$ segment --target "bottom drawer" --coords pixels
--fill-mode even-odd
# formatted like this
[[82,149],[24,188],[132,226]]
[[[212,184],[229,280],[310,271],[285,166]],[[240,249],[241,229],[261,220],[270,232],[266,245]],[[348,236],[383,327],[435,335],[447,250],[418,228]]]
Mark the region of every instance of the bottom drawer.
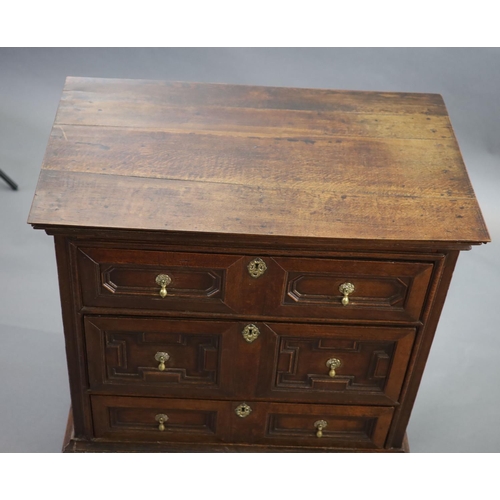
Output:
[[368,449],[383,448],[394,409],[389,407],[332,405],[290,404],[260,402],[187,400],[156,398],[102,396],[92,396],[95,437],[116,441],[213,443],[230,443],[301,447],[352,448]]

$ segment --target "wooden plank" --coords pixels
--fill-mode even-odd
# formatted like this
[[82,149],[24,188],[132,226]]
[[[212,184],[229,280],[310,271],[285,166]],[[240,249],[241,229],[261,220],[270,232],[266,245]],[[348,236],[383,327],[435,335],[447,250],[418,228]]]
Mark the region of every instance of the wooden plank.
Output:
[[172,82],[148,80],[115,79],[67,77],[62,100],[75,99],[82,101],[93,100],[97,97],[108,101],[138,103],[149,103],[183,107],[215,106],[262,109],[277,109],[320,111],[339,111],[351,113],[400,114],[422,113],[426,115],[443,116],[447,114],[441,95],[436,94],[381,92],[274,87],[187,82]]
[[331,141],[285,140],[142,131],[64,125],[53,129],[44,164],[44,169],[112,175],[233,184],[238,185],[274,187],[278,185],[312,191],[324,188],[329,183],[333,191],[341,196],[423,196],[453,198],[474,197],[473,192],[454,141],[443,140],[435,142],[411,140],[386,141],[373,139],[344,138]]
[[42,170],[30,217],[28,223],[78,226],[183,231],[327,238],[425,241],[427,240],[480,242],[490,240],[474,199],[448,199],[440,198],[352,196],[344,198],[329,185],[315,192],[278,186],[271,188],[132,177],[49,170]]
[[93,126],[125,127],[129,128],[174,131],[223,133],[231,135],[239,135],[285,137],[301,136],[314,138],[319,137],[370,137],[439,139],[448,139],[453,137],[449,121],[446,116],[428,116],[421,114],[391,115],[317,111],[299,111],[220,107],[212,106],[184,107],[165,105],[161,102],[138,102],[106,100],[99,96],[93,100],[66,99],[61,102],[55,123],[59,125],[71,124]]

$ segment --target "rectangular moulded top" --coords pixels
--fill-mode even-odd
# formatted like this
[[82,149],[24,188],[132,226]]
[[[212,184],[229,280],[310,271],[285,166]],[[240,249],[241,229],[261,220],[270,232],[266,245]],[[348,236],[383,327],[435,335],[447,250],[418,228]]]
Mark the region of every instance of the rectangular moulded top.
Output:
[[54,122],[28,222],[40,228],[50,226],[171,231],[352,240],[482,243],[490,240],[441,96],[436,94],[394,93],[285,88],[236,85],[68,77]]

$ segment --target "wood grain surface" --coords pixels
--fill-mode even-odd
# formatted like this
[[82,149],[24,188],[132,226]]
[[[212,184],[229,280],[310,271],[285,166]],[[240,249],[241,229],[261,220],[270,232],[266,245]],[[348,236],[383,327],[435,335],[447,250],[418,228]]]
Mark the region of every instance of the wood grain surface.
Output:
[[66,83],[44,161],[28,223],[40,226],[61,226],[349,239],[480,243],[490,241],[441,96],[432,94],[383,93],[133,80],[69,78]]

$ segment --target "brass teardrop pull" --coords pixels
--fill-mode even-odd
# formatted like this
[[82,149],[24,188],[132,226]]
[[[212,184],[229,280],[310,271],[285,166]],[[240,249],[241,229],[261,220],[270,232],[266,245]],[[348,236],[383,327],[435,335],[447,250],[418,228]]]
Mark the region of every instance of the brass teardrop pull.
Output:
[[155,355],[155,360],[159,362],[158,368],[161,372],[165,370],[165,363],[170,357],[168,353],[164,352],[157,352]]
[[329,375],[332,379],[336,376],[336,372],[335,370],[342,365],[342,363],[340,359],[335,358],[331,358],[326,362],[326,366],[330,368]]
[[317,438],[319,438],[323,437],[323,429],[327,427],[327,422],[323,420],[319,420],[314,423],[314,426],[317,430],[316,435]]
[[344,283],[339,286],[339,291],[343,294],[342,303],[343,306],[347,306],[349,303],[349,295],[354,292],[355,288],[353,284],[348,282]]
[[167,415],[163,414],[157,414],[155,417],[155,419],[158,423],[158,430],[163,432],[165,429],[165,425],[164,425],[168,420],[169,419]]
[[165,274],[161,274],[157,276],[155,280],[157,284],[161,287],[160,290],[159,294],[161,298],[165,298],[167,295],[167,290],[166,288],[171,282],[172,281],[169,275]]

